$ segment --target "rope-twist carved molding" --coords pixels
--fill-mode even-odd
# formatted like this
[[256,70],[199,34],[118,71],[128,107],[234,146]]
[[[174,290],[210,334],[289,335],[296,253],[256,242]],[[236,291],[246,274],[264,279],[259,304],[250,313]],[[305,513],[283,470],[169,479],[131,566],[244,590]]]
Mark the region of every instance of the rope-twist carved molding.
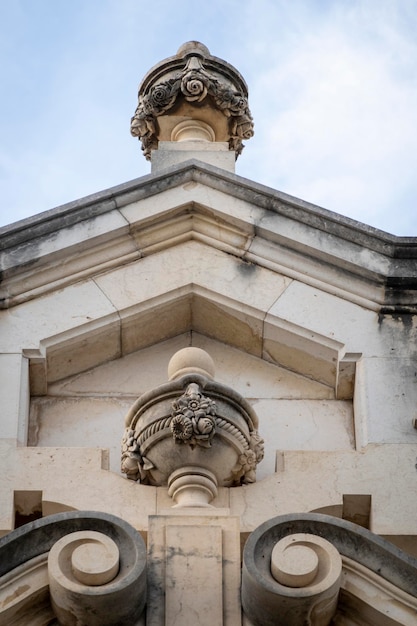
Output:
[[[173,436],[176,442],[209,447],[212,439],[216,433],[223,431],[234,437],[242,449],[229,480],[233,484],[237,484],[254,482],[256,466],[263,459],[263,441],[256,431],[252,431],[249,436],[235,425],[223,417],[206,415],[205,408],[201,409],[201,404],[197,403],[193,414],[188,404],[175,401],[173,415],[156,420],[137,435],[133,429],[127,428],[122,439],[121,471],[129,478],[147,484],[149,480],[149,471],[154,469],[154,465],[142,452],[141,448],[146,441],[155,434],[165,431],[166,436]],[[206,433],[194,432],[193,419],[196,413],[199,422],[208,422],[211,427]],[[206,403],[214,413],[215,411],[215,403]],[[190,415],[184,413],[184,410],[190,412]],[[177,429],[180,421],[181,430]],[[189,425],[189,433],[185,430]]]
[[256,465],[262,460],[264,452],[263,441],[258,433],[258,419],[250,403],[236,391],[214,380],[214,365],[210,356],[199,348],[190,347],[181,350],[172,357],[168,370],[170,381],[141,395],[132,406],[125,418],[125,430],[122,441],[121,471],[130,479],[155,486],[169,485],[171,475],[185,467],[191,468],[189,474],[195,476],[203,469],[212,472],[215,476],[216,485],[230,487],[256,481]]

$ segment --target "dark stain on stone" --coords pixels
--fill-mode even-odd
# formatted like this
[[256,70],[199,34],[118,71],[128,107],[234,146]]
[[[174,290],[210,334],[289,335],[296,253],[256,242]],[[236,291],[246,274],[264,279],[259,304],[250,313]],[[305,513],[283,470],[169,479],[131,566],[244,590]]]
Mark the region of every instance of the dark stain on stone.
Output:
[[406,331],[411,331],[413,328],[413,319],[416,314],[415,312],[410,312],[409,307],[384,307],[379,310],[378,316],[378,323],[380,327],[389,317],[389,319],[402,325]]
[[254,274],[256,272],[257,266],[256,264],[248,261],[242,258],[243,259],[240,259],[237,266],[240,273],[246,276],[250,276]]

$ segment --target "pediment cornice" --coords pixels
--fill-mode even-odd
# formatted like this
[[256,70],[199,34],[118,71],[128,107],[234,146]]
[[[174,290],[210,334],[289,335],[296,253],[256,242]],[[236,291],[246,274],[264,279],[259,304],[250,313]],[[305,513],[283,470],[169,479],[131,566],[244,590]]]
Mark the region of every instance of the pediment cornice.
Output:
[[241,258],[349,299],[374,310],[399,310],[413,312],[417,287],[417,238],[396,237],[212,166],[195,161],[190,161],[84,198],[4,228],[0,230],[1,266],[3,277],[2,298],[5,308],[87,277],[176,245],[188,239],[195,239]]

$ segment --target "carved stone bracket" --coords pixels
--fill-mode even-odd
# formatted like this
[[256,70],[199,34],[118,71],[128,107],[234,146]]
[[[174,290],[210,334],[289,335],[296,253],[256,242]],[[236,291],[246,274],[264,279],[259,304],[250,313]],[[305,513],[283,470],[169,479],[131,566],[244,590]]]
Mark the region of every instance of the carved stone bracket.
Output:
[[237,157],[242,151],[243,145],[242,141],[253,136],[253,121],[248,105],[246,84],[238,72],[227,63],[211,55],[205,46],[197,42],[190,42],[181,47],[176,56],[161,62],[146,76],[139,88],[137,108],[131,122],[131,134],[141,140],[144,156],[149,160],[153,149],[157,149],[159,138],[158,117],[173,111],[182,101],[196,106],[209,105],[223,114],[228,119],[228,135],[229,149],[235,151]]

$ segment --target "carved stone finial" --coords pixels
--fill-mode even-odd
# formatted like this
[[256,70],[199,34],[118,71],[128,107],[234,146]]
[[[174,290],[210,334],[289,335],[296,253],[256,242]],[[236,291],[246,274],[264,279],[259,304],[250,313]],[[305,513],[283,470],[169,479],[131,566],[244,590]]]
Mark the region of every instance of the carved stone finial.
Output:
[[211,55],[207,47],[199,42],[191,41],[182,45],[175,56],[162,61],[148,72],[139,87],[137,108],[131,122],[131,133],[140,139],[145,157],[150,160],[152,150],[157,149],[159,141],[179,141],[178,125],[193,119],[193,132],[198,135],[191,135],[189,126],[186,134],[181,133],[182,140],[189,139],[200,141],[228,142],[230,150],[235,151],[236,157],[242,152],[244,139],[249,139],[253,134],[253,122],[247,101],[248,93],[246,83],[238,71],[228,63]]
[[122,442],[122,471],[128,478],[152,485],[168,485],[170,494],[179,506],[206,506],[217,492],[217,486],[235,486],[256,481],[256,467],[263,457],[263,441],[258,433],[258,419],[252,407],[240,394],[214,380],[214,363],[209,354],[200,348],[190,347],[179,351],[171,358],[168,368],[169,382],[139,397],[125,418],[126,429]]

